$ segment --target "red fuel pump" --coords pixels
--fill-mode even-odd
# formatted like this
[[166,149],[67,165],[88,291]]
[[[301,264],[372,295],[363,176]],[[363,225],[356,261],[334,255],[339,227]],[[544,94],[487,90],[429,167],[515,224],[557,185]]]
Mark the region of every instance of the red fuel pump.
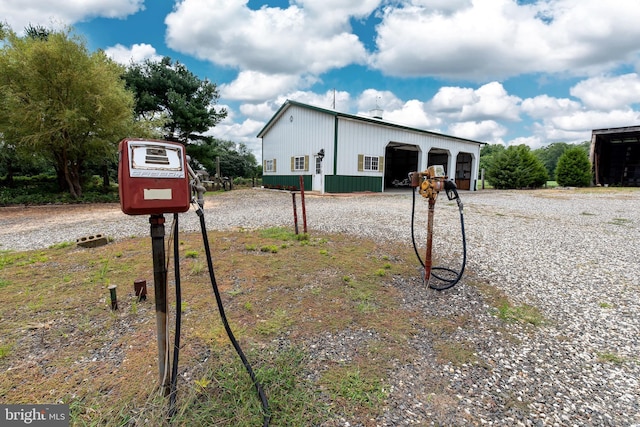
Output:
[[[119,168],[118,173],[121,210],[128,215],[150,215],[154,280],[158,349],[158,362],[160,385],[165,395],[170,397],[169,418],[176,412],[175,406],[178,357],[180,345],[181,301],[178,236],[178,214],[189,210],[191,203],[196,204],[196,214],[199,216],[210,278],[220,315],[227,334],[253,382],[263,407],[263,426],[269,426],[270,416],[267,398],[251,367],[233,334],[225,314],[220,293],[215,278],[210,248],[206,231],[203,207],[205,189],[197,176],[188,165],[185,147],[181,144],[167,141],[136,139],[125,139],[119,143]],[[167,267],[164,240],[165,242],[164,213],[174,213],[173,227],[174,261],[176,296],[176,319],[173,366],[169,375],[170,362],[168,341],[167,314]]]
[[119,143],[119,169],[118,174],[121,209],[125,214],[134,215],[174,213],[188,211],[190,204],[190,193],[188,169],[185,148],[182,144],[167,141],[132,139],[125,139]]

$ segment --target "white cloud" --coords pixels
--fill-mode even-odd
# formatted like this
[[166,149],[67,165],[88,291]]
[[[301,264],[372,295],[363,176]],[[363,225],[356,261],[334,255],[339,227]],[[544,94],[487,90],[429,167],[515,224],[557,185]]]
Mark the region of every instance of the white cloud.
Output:
[[57,0],[4,0],[0,5],[0,15],[3,21],[6,21],[13,30],[20,33],[29,25],[52,27],[60,24],[69,25],[95,17],[118,18],[123,18],[144,9],[144,0],[87,0],[79,1]]
[[[328,91],[322,94],[317,94],[313,92],[305,91],[296,91],[283,96],[279,97],[277,101],[277,108],[279,108],[284,101],[288,99],[328,109],[333,109],[334,99],[334,91]],[[349,111],[350,97],[348,93],[343,91],[335,91],[335,103],[336,107],[335,110],[342,111]]]
[[363,91],[357,99],[357,107],[361,114],[368,115],[369,111],[375,108],[380,108],[384,110],[396,110],[402,108],[403,102],[393,93],[389,91],[381,91],[371,88]]
[[434,129],[442,124],[442,120],[437,117],[429,115],[425,110],[423,102],[416,100],[409,100],[399,109],[385,112],[383,116],[385,120],[392,122],[404,124],[413,127],[421,129],[430,130]]
[[228,84],[224,84],[220,86],[220,92],[222,97],[231,100],[254,101],[259,101],[267,99],[272,99],[280,94],[285,93],[299,87],[308,87],[317,80],[311,76],[303,76],[291,74],[270,74],[254,71],[241,71],[235,81]]
[[541,140],[548,142],[556,142],[577,143],[591,139],[591,129],[587,130],[568,130],[555,127],[549,122],[545,122],[541,123],[536,123],[534,126],[534,133],[539,136]]
[[364,63],[366,58],[364,46],[351,31],[347,15],[341,17],[336,25],[326,25],[323,19],[296,5],[292,5],[285,9],[265,6],[258,10],[248,9],[246,0],[184,0],[178,4],[173,12],[166,17],[167,31],[166,36],[167,44],[174,49],[220,65],[235,67],[244,70],[252,70],[267,74],[319,74],[334,68],[338,68],[354,63]]
[[581,103],[565,98],[557,98],[551,97],[545,94],[524,100],[521,105],[521,111],[533,118],[541,118],[552,117],[556,115],[570,113],[581,110]]
[[589,136],[592,129],[606,128],[611,127],[619,127],[637,125],[639,118],[639,113],[630,109],[626,110],[616,110],[603,112],[597,111],[580,111],[562,116],[552,116],[544,120],[555,128],[563,131],[576,132],[589,132]]
[[442,120],[439,118],[428,114],[425,110],[423,102],[414,99],[406,102],[396,109],[390,110],[384,110],[382,115],[383,120],[415,128],[427,130],[432,130],[442,124]]
[[253,119],[262,121],[265,123],[271,119],[277,109],[274,110],[272,103],[268,103],[252,104],[248,103],[240,105],[239,109],[241,113],[245,116]]
[[436,112],[447,115],[453,120],[464,121],[503,120],[515,121],[519,120],[519,104],[521,99],[508,93],[499,82],[491,82],[476,89],[457,87],[441,87],[430,103],[430,108]]
[[316,15],[327,15],[333,17],[338,21],[343,21],[348,20],[348,17],[367,17],[383,2],[380,0],[294,0],[290,3],[298,5],[312,12]]
[[507,145],[515,145],[513,146],[522,145],[528,145],[531,149],[535,149],[540,148],[545,145],[545,141],[537,136],[531,136],[529,137],[519,137],[512,140],[508,141]]
[[402,76],[436,76],[477,80],[502,78],[525,73],[539,72],[590,75],[629,61],[638,54],[639,48],[635,42],[640,36],[640,9],[622,1],[604,2],[600,0],[569,0],[541,1],[530,4],[520,4],[514,0],[478,0],[453,2],[445,14],[425,0],[404,0],[400,6],[389,6],[384,9],[377,39],[378,50],[372,58],[372,64],[387,74]]
[[600,110],[608,110],[615,109],[640,103],[640,76],[634,73],[618,76],[606,76],[595,77],[582,81],[570,89],[570,94],[578,98],[588,107]]
[[635,126],[640,120],[640,113],[631,109],[622,110],[602,111],[579,109],[568,109],[565,111],[557,111],[549,110],[549,114],[545,117],[541,117],[541,121],[534,123],[532,130],[535,136],[546,142],[558,142],[577,143],[590,140],[592,131],[594,129],[614,127]]
[[438,112],[445,113],[458,113],[466,106],[478,102],[478,98],[475,92],[472,88],[452,87],[441,87],[431,101],[432,109]]
[[225,120],[211,129],[209,134],[219,139],[232,141],[238,143],[244,143],[247,147],[256,157],[260,161],[262,149],[261,140],[255,137],[259,131],[264,127],[265,123],[261,121],[257,121],[252,119],[246,119],[241,122],[234,122],[227,120]]
[[493,120],[484,120],[478,122],[472,121],[453,123],[448,127],[450,135],[458,137],[470,139],[482,142],[495,143],[503,143],[502,138],[506,135],[507,130],[504,126]]
[[425,103],[415,99],[404,102],[396,96],[393,92],[387,91],[379,91],[375,89],[367,89],[360,94],[356,102],[358,112],[355,114],[363,116],[370,117],[374,109],[378,108],[382,110],[382,114],[383,120],[390,122],[421,129],[430,130],[440,125],[442,121],[434,116],[429,115],[425,109]]
[[120,44],[105,49],[106,55],[115,61],[123,65],[130,65],[132,62],[137,64],[142,63],[148,59],[155,62],[162,60],[162,56],[157,54],[156,49],[152,46],[148,44],[135,44],[130,47],[126,47]]

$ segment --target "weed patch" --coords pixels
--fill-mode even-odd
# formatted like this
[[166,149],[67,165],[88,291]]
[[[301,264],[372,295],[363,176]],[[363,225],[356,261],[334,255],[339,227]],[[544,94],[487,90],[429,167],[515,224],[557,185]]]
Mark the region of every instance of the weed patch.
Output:
[[537,308],[526,304],[515,306],[506,302],[499,305],[496,310],[497,317],[505,321],[512,322],[527,323],[536,326],[543,324],[543,316]]
[[[335,419],[335,414],[347,412],[357,419],[375,419],[388,392],[383,380],[399,362],[406,363],[412,358],[406,342],[417,333],[415,314],[402,308],[401,293],[394,284],[396,277],[416,275],[411,248],[397,245],[382,251],[376,242],[342,235],[298,236],[280,227],[256,232],[209,232],[216,276],[230,325],[268,395],[274,426],[322,425]],[[1,252],[0,335],[0,395],[4,401],[15,403],[63,402],[70,405],[71,425],[166,425],[167,400],[156,392],[158,381],[153,291],[147,301],[139,301],[133,294],[133,281],[142,278],[153,284],[153,267],[149,237],[126,239],[89,250],[61,246],[40,251]],[[215,306],[199,233],[181,235],[182,267],[183,334],[180,356],[176,425],[232,425],[240,427],[259,425],[262,419],[261,406],[251,382],[232,347]],[[313,359],[297,343],[311,342],[348,329],[370,331],[377,337],[358,351],[347,365]],[[118,284],[118,311],[110,311],[108,284]],[[175,311],[175,302],[169,301],[170,317]]]
[[627,225],[631,223],[631,220],[630,220],[626,218],[613,218],[612,220],[607,223],[609,224],[623,226]]
[[598,362],[605,363],[621,364],[625,362],[624,358],[615,353],[607,352],[603,352],[605,353],[597,353]]
[[370,409],[374,409],[379,406],[387,395],[384,389],[382,380],[373,372],[363,369],[356,365],[335,366],[323,374],[322,382],[328,390],[333,399],[345,402],[345,406],[352,407],[364,406]]
[[485,283],[475,283],[474,285],[482,293],[489,304],[493,307],[492,314],[504,321],[509,322],[516,322],[538,326],[544,324],[546,320],[538,308],[527,304],[518,305],[514,305],[502,291],[495,287]]

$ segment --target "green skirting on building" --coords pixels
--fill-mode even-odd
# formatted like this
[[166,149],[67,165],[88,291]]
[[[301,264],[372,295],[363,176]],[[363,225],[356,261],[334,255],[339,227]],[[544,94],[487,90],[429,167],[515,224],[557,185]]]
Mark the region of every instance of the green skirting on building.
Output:
[[332,193],[344,193],[370,191],[371,192],[382,192],[382,177],[356,176],[327,175],[325,178],[325,192]]
[[[325,175],[325,193],[332,193],[371,192],[382,192],[382,177],[354,176],[345,176]],[[262,180],[263,186],[267,188],[272,188],[292,190],[299,190],[299,175],[263,175]],[[303,175],[305,191],[312,191],[312,187],[313,175]]]
[[[299,190],[300,184],[300,175],[263,175],[262,180],[262,185],[267,188],[271,188],[291,190]],[[303,175],[303,183],[305,190],[312,190],[312,175]]]

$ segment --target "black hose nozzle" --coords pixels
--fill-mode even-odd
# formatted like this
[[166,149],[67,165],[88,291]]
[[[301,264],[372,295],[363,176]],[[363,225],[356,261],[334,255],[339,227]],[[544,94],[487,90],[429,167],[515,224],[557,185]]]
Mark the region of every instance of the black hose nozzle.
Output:
[[463,205],[457,191],[457,188],[454,182],[449,180],[445,180],[444,183],[444,188],[446,193],[449,200],[456,200],[457,203],[460,211],[462,214],[463,206]]
[[446,193],[449,200],[452,200],[459,199],[459,194],[458,196],[457,188],[454,182],[449,180],[445,180],[444,183],[444,188]]

